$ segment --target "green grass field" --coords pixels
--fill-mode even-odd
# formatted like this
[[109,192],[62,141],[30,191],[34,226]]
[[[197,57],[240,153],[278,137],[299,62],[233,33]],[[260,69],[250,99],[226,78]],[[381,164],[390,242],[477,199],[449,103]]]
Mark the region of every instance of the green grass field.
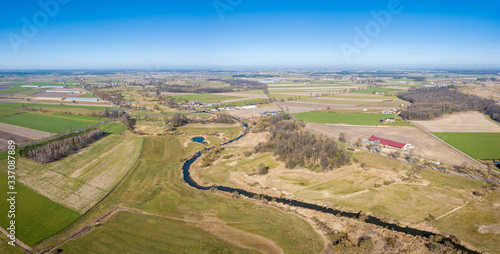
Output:
[[300,121],[310,122],[315,123],[341,124],[362,125],[376,125],[399,126],[410,126],[412,125],[404,122],[400,123],[394,123],[380,124],[379,119],[394,118],[394,114],[368,113],[344,113],[322,112],[306,112],[302,113],[297,113],[292,115]]
[[18,114],[23,112],[7,109],[1,109],[0,112],[0,118],[3,117],[4,117],[17,114]]
[[[80,217],[78,213],[52,201],[19,183],[18,181],[16,184],[17,197],[16,208],[16,236],[22,241],[29,245],[32,245],[61,230]],[[7,194],[7,181],[0,181],[0,188],[1,190],[0,197],[3,203],[0,207],[0,224],[4,229],[7,228],[10,220],[6,215],[8,214],[8,208],[6,204]],[[4,173],[0,173],[1,179],[7,179]],[[5,159],[1,164],[6,165]]]
[[96,122],[100,122],[109,120],[109,118],[101,117],[97,117],[81,115],[77,115],[61,114],[53,114],[54,116],[58,116],[66,118],[75,119],[92,121]]
[[500,159],[500,133],[432,133],[444,141],[461,151],[476,159],[488,160],[489,159]]
[[124,125],[120,123],[113,122],[109,122],[99,126],[98,128],[103,128],[103,131],[106,133],[111,134],[118,135],[126,131],[126,129]]
[[182,100],[197,101],[201,103],[217,103],[221,102],[225,100],[241,99],[245,99],[243,97],[229,96],[220,95],[216,94],[195,94],[191,95],[173,96],[176,100],[180,101],[182,97]]
[[[111,218],[104,225],[93,230],[92,233],[85,236],[77,241],[70,241],[59,248],[65,253],[93,253],[97,250],[101,253],[117,254],[126,253],[184,253],[188,254],[193,253],[259,253],[235,247],[221,240],[209,233],[192,226],[186,223],[164,218],[127,212],[120,212]],[[140,234],[141,238],[137,238]]]
[[84,120],[78,119],[71,119],[71,118],[46,115],[30,113],[21,113],[23,114],[18,114],[0,118],[0,122],[14,125],[47,132],[56,133],[63,133],[72,130],[74,130],[89,126],[95,123],[95,121]]
[[373,88],[375,89],[371,89],[356,91],[353,92],[356,93],[360,93],[371,94],[375,92],[382,93],[390,93],[398,91],[398,90],[386,88]]

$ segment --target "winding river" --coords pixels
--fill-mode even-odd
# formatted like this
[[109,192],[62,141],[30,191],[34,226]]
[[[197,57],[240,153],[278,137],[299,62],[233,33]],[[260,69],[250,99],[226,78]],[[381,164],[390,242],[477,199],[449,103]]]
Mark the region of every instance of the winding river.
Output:
[[[191,166],[203,153],[198,152],[190,159],[185,162],[182,168],[184,181],[190,186],[200,190],[206,190],[213,189],[230,193],[236,192],[241,195],[251,198],[257,196],[268,201],[272,201],[288,205],[317,211],[343,217],[350,218],[359,219],[361,214],[359,213],[347,212],[327,207],[321,206],[292,199],[288,199],[275,197],[254,193],[241,189],[224,186],[215,185],[210,187],[202,186],[197,183],[191,178],[189,170]],[[456,249],[466,253],[481,254],[478,251],[471,250],[460,244],[453,242],[450,238],[431,232],[408,227],[403,227],[396,224],[386,222],[376,217],[367,214],[366,218],[363,222],[387,228],[391,230],[408,234],[414,236],[418,236],[428,238],[432,236],[439,236],[443,238],[439,243],[444,244],[449,241]],[[232,118],[242,124],[246,129],[244,133],[232,140],[226,142],[220,145],[226,145],[237,141],[243,137],[248,133],[249,129],[248,125],[239,120],[240,119]],[[206,152],[212,148],[206,148]]]

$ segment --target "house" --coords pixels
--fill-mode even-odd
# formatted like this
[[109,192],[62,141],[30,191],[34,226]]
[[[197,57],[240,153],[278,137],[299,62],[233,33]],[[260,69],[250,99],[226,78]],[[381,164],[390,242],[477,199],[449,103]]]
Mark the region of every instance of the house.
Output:
[[411,145],[407,143],[400,142],[384,138],[373,135],[369,138],[369,141],[373,143],[377,143],[385,147],[388,146],[404,150],[408,149]]
[[395,121],[395,119],[393,118],[386,118],[385,121],[385,123],[394,123]]

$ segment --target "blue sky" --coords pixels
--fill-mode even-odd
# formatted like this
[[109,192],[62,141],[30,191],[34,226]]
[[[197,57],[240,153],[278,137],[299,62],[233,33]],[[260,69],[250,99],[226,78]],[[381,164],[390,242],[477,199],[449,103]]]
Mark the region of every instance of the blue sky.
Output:
[[[44,3],[57,3],[58,11],[47,11],[36,1],[4,1],[0,14],[0,69],[46,68],[134,68],[211,67],[334,66],[458,66],[479,65],[500,67],[500,3],[496,1],[483,1],[479,4],[468,1],[420,1],[416,0],[356,1],[295,1],[227,0],[143,1],[40,0]],[[384,27],[371,13],[389,12],[388,4],[399,5],[400,13],[390,13],[391,20]],[[356,44],[357,27],[370,41]],[[38,31],[29,33],[23,27],[34,26]],[[366,34],[366,26],[371,24],[371,35]],[[32,24],[26,25],[25,19]]]

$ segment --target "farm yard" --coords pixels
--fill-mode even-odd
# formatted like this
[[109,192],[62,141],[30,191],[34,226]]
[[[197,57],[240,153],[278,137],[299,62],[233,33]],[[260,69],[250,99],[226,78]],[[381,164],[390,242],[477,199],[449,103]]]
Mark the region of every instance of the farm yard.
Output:
[[307,123],[307,127],[311,128],[318,131],[335,137],[339,137],[340,133],[344,133],[351,144],[355,144],[358,138],[365,139],[373,135],[411,144],[416,149],[413,149],[414,156],[431,159],[434,161],[442,162],[453,165],[458,165],[465,162],[472,165],[476,164],[468,158],[454,150],[425,132],[419,128],[407,126],[383,127],[356,127],[334,126],[316,123]]

